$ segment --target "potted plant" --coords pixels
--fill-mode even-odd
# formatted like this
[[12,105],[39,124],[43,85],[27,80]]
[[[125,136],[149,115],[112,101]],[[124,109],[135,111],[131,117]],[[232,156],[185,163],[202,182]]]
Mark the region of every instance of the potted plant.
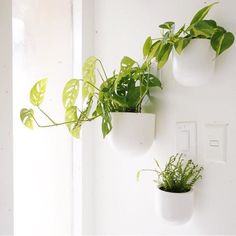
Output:
[[208,19],[207,21],[205,18],[209,11],[218,2],[215,2],[203,8],[196,13],[188,26],[183,25],[179,30],[175,31],[175,23],[171,21],[159,25],[162,31],[162,37],[155,39],[148,37],[146,40],[143,47],[144,55],[147,61],[154,59],[157,61],[160,70],[166,63],[172,51],[173,59],[173,74],[176,80],[181,84],[187,86],[198,86],[204,84],[213,77],[215,61],[214,59],[221,54],[233,44],[234,40],[234,36],[233,34],[217,24],[216,21]]
[[[49,124],[41,125],[36,117],[33,109],[23,108],[20,113],[21,120],[25,126],[32,129],[35,124],[39,127],[49,127],[62,125],[66,125],[72,136],[78,138],[80,133],[80,130],[84,123],[99,118],[102,120],[101,128],[104,137],[112,131],[111,136],[118,148],[135,151],[136,154],[146,151],[151,145],[154,139],[155,123],[155,114],[141,113],[144,98],[149,97],[150,88],[155,87],[162,88],[161,83],[157,76],[151,73],[151,62],[147,63],[146,61],[141,65],[129,57],[125,57],[121,60],[120,67],[118,72],[114,71],[112,76],[108,77],[103,65],[101,61],[95,57],[89,57],[83,65],[83,80],[77,79],[72,79],[67,82],[64,88],[62,98],[65,111],[65,120],[62,122],[57,122],[41,108],[44,97],[46,91],[47,79],[43,79],[37,82],[30,91],[30,103],[34,106],[49,120]],[[83,104],[81,108],[76,104],[80,88],[82,86],[82,96]],[[97,87],[97,75],[101,80],[101,84]]]
[[204,168],[197,165],[191,160],[184,161],[183,154],[178,154],[172,155],[167,162],[164,169],[162,170],[157,160],[155,160],[156,165],[156,169],[141,169],[137,174],[137,178],[139,181],[140,174],[143,172],[154,172],[156,177],[154,181],[157,187],[155,202],[156,209],[160,212],[163,218],[168,221],[177,224],[181,224],[186,222],[190,219],[193,212],[194,204],[194,194],[193,187],[198,180],[202,178],[201,173]]

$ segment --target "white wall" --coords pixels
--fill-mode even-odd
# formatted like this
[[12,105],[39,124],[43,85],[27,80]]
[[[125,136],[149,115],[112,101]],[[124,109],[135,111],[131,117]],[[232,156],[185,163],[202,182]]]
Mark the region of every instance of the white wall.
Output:
[[[65,236],[71,235],[72,229],[72,142],[69,134],[65,127],[48,129],[42,130],[37,128],[33,131],[26,129],[21,123],[19,116],[20,109],[23,107],[31,107],[29,100],[29,90],[36,81],[46,76],[48,77],[48,90],[42,107],[58,121],[63,121],[64,117],[64,109],[62,103],[61,95],[63,87],[66,81],[72,77],[72,29],[71,0],[65,0],[61,1],[53,0],[14,0],[13,5],[14,63],[14,172],[14,201],[15,209],[14,226],[16,235]],[[44,119],[41,123],[45,123],[48,121]]]
[[11,1],[5,0],[1,0],[0,3],[0,68],[0,105],[1,109],[0,124],[0,235],[13,235],[13,154],[12,150],[13,146],[12,127],[12,55],[12,46],[11,17]]
[[[126,156],[121,156],[110,147],[106,140],[101,139],[100,122],[95,123],[90,135],[95,143],[93,155],[84,155],[84,159],[88,158],[93,164],[90,168],[93,172],[84,173],[85,177],[93,179],[93,199],[90,192],[86,192],[91,201],[89,207],[93,206],[93,214],[90,218],[90,227],[84,230],[85,234],[111,235],[116,234],[124,235],[135,234],[139,235],[162,234],[236,234],[235,222],[236,216],[236,175],[235,171],[236,165],[236,151],[235,140],[236,136],[235,105],[236,95],[235,91],[236,83],[235,77],[236,71],[235,61],[236,57],[236,44],[217,59],[214,80],[211,84],[198,88],[186,88],[179,85],[173,80],[170,62],[163,71],[163,91],[153,91],[153,110],[157,116],[156,141],[148,154],[140,158],[133,159]],[[189,22],[196,11],[211,1],[180,0],[176,1],[170,0],[122,0],[118,1],[102,0],[95,0],[95,53],[104,63],[106,68],[111,72],[117,67],[120,60],[125,54],[140,60],[143,42],[148,35],[156,36],[159,34],[158,25],[168,20],[174,20],[180,27],[184,22]],[[203,181],[199,184],[196,193],[195,212],[190,222],[183,226],[173,227],[164,222],[155,212],[153,199],[155,190],[151,176],[144,176],[141,182],[137,183],[135,178],[137,170],[144,167],[152,167],[154,158],[158,158],[163,163],[168,155],[175,152],[175,125],[177,121],[197,121],[198,141],[198,161],[203,164],[205,168]],[[205,161],[207,157],[204,151],[205,124],[214,122],[219,123],[228,123],[227,163],[223,164]],[[236,27],[235,10],[236,4],[235,0],[222,0],[220,4],[214,7],[209,15],[218,21],[221,25],[234,32]],[[91,146],[87,145],[87,150],[91,150]]]

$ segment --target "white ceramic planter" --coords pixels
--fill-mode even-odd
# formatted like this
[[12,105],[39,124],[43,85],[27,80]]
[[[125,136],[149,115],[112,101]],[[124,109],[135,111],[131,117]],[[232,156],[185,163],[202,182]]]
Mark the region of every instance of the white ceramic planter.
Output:
[[181,85],[193,87],[195,86],[199,86],[203,85],[207,83],[213,78],[215,63],[215,53],[211,47],[209,40],[205,39],[193,39],[187,46],[179,56],[173,49],[173,73],[174,77]]
[[108,136],[110,141],[115,148],[120,152],[124,152],[130,155],[139,155],[143,154],[148,151],[152,144],[154,139],[155,131],[155,114],[147,113],[115,112],[111,113],[112,119],[112,125],[113,127],[111,132]]
[[158,189],[156,193],[155,200],[155,205],[156,211],[158,211],[165,220],[173,224],[183,224],[187,222],[191,217],[193,212],[194,204],[194,193],[192,189],[191,191],[184,193],[176,193],[166,192],[159,189]]

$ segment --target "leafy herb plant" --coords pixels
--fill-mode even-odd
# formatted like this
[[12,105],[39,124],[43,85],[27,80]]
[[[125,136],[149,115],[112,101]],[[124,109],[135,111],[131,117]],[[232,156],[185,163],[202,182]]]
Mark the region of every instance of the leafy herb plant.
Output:
[[180,29],[175,32],[175,23],[171,21],[162,24],[158,26],[162,31],[162,37],[155,39],[153,39],[149,36],[146,40],[143,47],[143,54],[147,63],[153,59],[155,59],[158,63],[158,69],[161,69],[165,65],[168,60],[169,56],[173,49],[179,54],[188,46],[191,40],[198,39],[208,39],[210,42],[212,48],[215,52],[217,57],[221,54],[233,44],[234,40],[234,36],[233,34],[217,24],[216,21],[209,19],[207,20],[205,19],[210,9],[219,2],[215,2],[203,8],[196,13],[188,26],[183,25]]
[[185,161],[183,157],[183,154],[178,154],[171,156],[165,166],[164,170],[162,170],[158,162],[155,159],[156,168],[154,169],[143,169],[137,172],[137,180],[139,180],[141,172],[153,172],[156,174],[156,178],[154,181],[157,185],[158,188],[164,191],[170,192],[181,193],[190,191],[195,183],[201,178],[202,178],[201,173],[203,169],[203,167],[199,167],[198,165],[194,164],[192,160]]
[[[104,137],[111,131],[112,127],[111,112],[141,112],[144,98],[149,96],[151,87],[157,87],[162,88],[160,80],[155,75],[150,72],[151,62],[145,62],[141,65],[129,57],[124,57],[121,61],[118,73],[114,71],[112,76],[108,77],[103,65],[101,61],[95,57],[89,57],[83,65],[83,79],[72,79],[67,82],[62,93],[62,99],[65,110],[65,117],[63,122],[57,122],[42,109],[42,105],[47,87],[47,80],[46,78],[39,81],[34,85],[30,92],[30,103],[49,120],[49,124],[43,125],[37,120],[34,110],[32,109],[23,108],[20,113],[21,120],[25,126],[31,129],[36,125],[40,128],[66,125],[72,136],[78,138],[80,133],[81,128],[84,123],[101,117],[102,121],[102,132]],[[82,107],[76,106],[78,97],[80,91],[82,92],[82,96],[83,103]],[[98,75],[101,80],[100,86],[96,86]]]

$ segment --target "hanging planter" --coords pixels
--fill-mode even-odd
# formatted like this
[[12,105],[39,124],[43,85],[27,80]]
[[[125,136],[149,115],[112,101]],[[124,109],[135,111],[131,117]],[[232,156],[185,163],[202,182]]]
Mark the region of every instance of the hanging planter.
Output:
[[118,151],[124,152],[131,155],[139,155],[143,154],[148,151],[152,144],[154,139],[155,131],[155,114],[147,113],[120,112],[111,112],[112,119],[112,123],[113,127],[111,132],[108,136],[110,141],[115,149],[120,150]]
[[[43,79],[37,82],[30,91],[30,103],[46,117],[48,121],[45,125],[40,123],[35,115],[34,110],[25,108],[22,109],[20,115],[22,121],[25,126],[32,129],[36,125],[42,128],[64,125],[66,125],[69,131],[72,136],[78,138],[82,127],[85,123],[101,117],[101,130],[104,138],[108,135],[116,148],[120,151],[125,151],[130,154],[138,155],[146,152],[150,147],[154,139],[155,127],[155,115],[151,114],[141,113],[144,99],[149,102],[150,89],[156,87],[162,89],[161,82],[157,76],[157,69],[154,70],[151,62],[147,62],[139,63],[129,57],[125,56],[121,60],[119,69],[110,76],[108,76],[101,61],[95,57],[91,57],[87,59],[83,66],[83,80],[77,79],[72,79],[67,82],[64,88],[62,99],[65,110],[65,120],[62,122],[57,122],[46,113],[41,107],[47,87],[47,78]],[[83,106],[81,108],[76,105],[80,87],[82,87],[82,99]],[[97,86],[96,79],[97,74],[101,80],[100,86]]]
[[231,47],[234,42],[234,35],[221,26],[215,21],[210,19],[205,19],[211,8],[219,2],[215,2],[199,10],[193,17],[189,25],[185,24],[179,29],[175,31],[175,23],[170,21],[166,22],[163,24],[159,25],[162,33],[161,37],[148,37],[145,42],[143,48],[143,54],[146,61],[149,62],[153,60],[156,60],[158,69],[162,69],[168,60],[170,55],[173,54],[173,73],[176,80],[181,84],[185,86],[199,86],[208,82],[213,76],[215,59],[226,50]]
[[158,214],[162,216],[166,220],[171,223],[176,224],[182,224],[187,222],[191,217],[193,213],[194,205],[194,196],[193,187],[196,182],[202,177],[201,174],[203,168],[198,166],[197,164],[194,164],[192,160],[184,160],[183,154],[172,155],[167,162],[163,170],[155,159],[156,169],[141,169],[137,174],[137,178],[138,180],[141,172],[152,172],[156,174],[156,177],[154,181],[157,185],[157,188],[155,196],[155,208]]
[[193,39],[185,49],[179,56],[174,50],[173,54],[173,58],[172,62],[173,68],[173,75],[176,80],[182,85],[187,86],[200,86],[205,84],[210,81],[213,77],[214,73],[215,59],[215,53],[212,49],[211,44],[210,46],[209,40],[203,39]]
[[155,208],[157,212],[159,212],[162,217],[162,218],[171,223],[176,224],[183,224],[187,222],[191,217],[193,213],[194,205],[194,191],[192,190],[188,192],[179,193],[167,192],[157,188],[155,199]]

